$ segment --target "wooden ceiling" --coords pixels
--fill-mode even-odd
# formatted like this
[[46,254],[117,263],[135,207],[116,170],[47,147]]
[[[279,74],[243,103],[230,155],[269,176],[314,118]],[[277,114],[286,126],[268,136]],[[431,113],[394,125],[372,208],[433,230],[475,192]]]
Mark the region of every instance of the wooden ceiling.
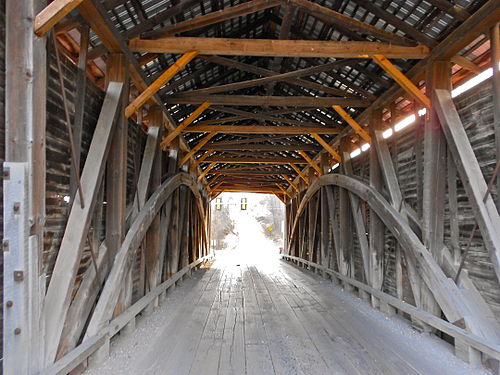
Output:
[[[328,154],[327,167],[341,160],[336,144],[341,136],[348,139],[347,145],[360,145],[370,141],[362,113],[380,97],[387,97],[396,83],[405,91],[392,99],[393,105],[385,110],[387,116],[397,117],[428,105],[428,100],[418,86],[423,82],[407,79],[407,74],[414,78],[419,61],[435,53],[437,46],[489,1],[451,0],[249,0],[185,0],[175,1],[153,0],[85,0],[73,1],[60,1],[75,10],[56,20],[56,33],[73,60],[78,53],[79,25],[90,23],[89,74],[99,83],[108,53],[126,48],[129,55],[135,58],[134,65],[146,82],[155,82],[148,88],[135,84],[138,97],[127,109],[132,117],[140,110],[142,119],[147,117],[149,95],[143,94],[154,85],[155,100],[165,105],[178,128],[161,145],[166,148],[177,135],[184,137],[196,166],[200,166],[214,196],[224,190],[271,191],[286,195],[296,191],[299,181],[307,182],[309,173],[321,174],[326,165],[318,166],[318,152]],[[448,57],[456,64],[457,79],[461,79],[488,63],[484,55],[476,53],[488,39],[479,37],[469,42],[469,47]],[[86,4],[91,2],[106,22],[94,20]],[[108,41],[106,28],[112,28],[114,44]],[[43,32],[53,25],[43,25]]]

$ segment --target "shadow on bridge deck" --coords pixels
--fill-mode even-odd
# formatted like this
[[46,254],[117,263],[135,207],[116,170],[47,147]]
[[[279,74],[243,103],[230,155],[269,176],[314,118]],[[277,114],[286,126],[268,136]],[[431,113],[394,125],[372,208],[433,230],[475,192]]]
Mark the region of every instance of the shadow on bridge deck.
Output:
[[237,251],[221,252],[211,268],[198,271],[173,291],[156,311],[139,321],[136,332],[117,339],[112,346],[110,358],[98,368],[90,369],[87,374],[272,374],[440,374],[486,374],[481,370],[473,369],[453,355],[452,347],[433,337],[414,331],[405,321],[387,317],[353,295],[343,291],[340,287],[309,272],[300,270],[261,250],[258,256],[250,257]]

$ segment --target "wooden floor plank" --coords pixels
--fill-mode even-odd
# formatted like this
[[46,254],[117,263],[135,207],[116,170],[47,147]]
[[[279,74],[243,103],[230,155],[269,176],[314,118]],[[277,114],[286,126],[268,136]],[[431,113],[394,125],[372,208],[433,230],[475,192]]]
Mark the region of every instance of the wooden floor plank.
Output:
[[[435,346],[437,353],[426,351],[421,342],[418,351],[413,340],[426,336],[403,334],[402,329],[359,300],[317,275],[276,259],[270,264],[259,263],[259,256],[250,261],[236,252],[235,258],[228,262],[224,260],[226,253],[200,278],[183,291],[182,283],[175,293],[181,293],[181,306],[173,308],[174,314],[157,333],[146,351],[142,352],[140,346],[126,349],[134,360],[126,373],[141,373],[183,375],[213,374],[228,375],[288,375],[292,374],[379,375],[470,374],[469,369],[457,372],[440,358],[447,350],[445,345]],[[102,374],[113,374],[118,372],[109,371]]]

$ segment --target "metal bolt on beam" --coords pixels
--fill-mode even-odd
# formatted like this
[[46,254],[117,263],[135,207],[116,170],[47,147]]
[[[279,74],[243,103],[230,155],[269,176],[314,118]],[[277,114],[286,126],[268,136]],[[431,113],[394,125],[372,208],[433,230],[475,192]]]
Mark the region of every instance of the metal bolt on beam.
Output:
[[13,272],[14,281],[18,281],[19,282],[24,280],[24,272],[18,270]]

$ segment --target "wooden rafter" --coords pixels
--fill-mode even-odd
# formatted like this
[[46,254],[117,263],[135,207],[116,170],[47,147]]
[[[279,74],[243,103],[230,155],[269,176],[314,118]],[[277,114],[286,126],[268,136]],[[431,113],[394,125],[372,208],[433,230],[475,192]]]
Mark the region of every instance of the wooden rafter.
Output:
[[[319,144],[329,153],[334,157],[337,162],[339,162],[342,160],[340,154],[329,144],[317,133],[311,133],[311,136],[315,139],[316,139]],[[305,151],[305,149],[302,150]]]
[[254,144],[239,144],[217,145],[213,143],[205,145],[200,149],[211,149],[215,151],[223,151],[232,150],[236,151],[241,150],[248,150],[271,151],[295,151],[301,149],[307,151],[315,151],[317,152],[321,150],[321,148],[311,144],[302,144],[298,145],[294,144],[290,145],[272,144],[262,144],[258,143]]
[[166,98],[166,102],[172,104],[200,104],[207,101],[215,105],[244,106],[280,106],[313,107],[329,107],[333,105],[356,107],[365,107],[369,105],[369,101],[362,99],[351,98],[329,97],[295,96],[262,96],[240,95],[201,95],[191,96],[187,94],[181,95],[171,95]]
[[220,133],[231,134],[308,134],[312,133],[325,134],[338,134],[342,130],[339,128],[315,127],[285,126],[259,125],[195,125],[183,130],[185,133],[204,132],[209,132],[216,131]]
[[213,150],[209,149],[199,157],[192,162],[190,169],[192,170],[198,167],[200,163],[212,154]]
[[217,163],[218,162],[211,162],[201,173],[198,177],[198,182],[202,180],[208,173],[213,168],[214,168]]
[[210,163],[215,162],[219,163],[236,164],[245,164],[249,163],[254,164],[288,164],[292,163],[301,164],[305,164],[308,162],[303,160],[295,158],[289,157],[270,157],[266,158],[250,157],[236,157],[212,156],[204,160],[205,163]]
[[258,171],[260,170],[248,171],[249,170],[244,171],[234,170],[230,168],[225,168],[219,169],[211,172],[211,174],[220,175],[231,176],[229,175],[238,176],[243,176],[241,177],[250,176],[262,176],[295,175],[293,172],[282,169],[276,169],[269,171]]
[[355,31],[360,33],[373,36],[383,41],[405,45],[415,45],[416,43],[409,39],[387,31],[378,28],[369,24],[362,22],[326,7],[307,0],[291,0],[291,2],[297,5],[301,8],[305,10],[316,18],[327,24],[334,25],[339,25],[350,31]]
[[425,107],[430,109],[430,100],[425,94],[421,92],[417,86],[400,71],[390,62],[386,56],[379,54],[373,56],[374,61],[388,73],[405,91]]
[[34,22],[34,26],[35,34],[40,37],[45,35],[55,24],[61,20],[67,15],[74,9],[80,5],[84,0],[54,0],[41,11],[36,17]]
[[[200,56],[200,59],[204,59],[206,61],[255,74],[265,77],[275,76],[280,74],[271,70],[227,58],[225,58],[218,56]],[[281,81],[301,87],[307,87],[335,95],[339,95],[340,90],[330,87],[322,85],[300,78],[295,78],[285,78]],[[353,63],[351,60],[344,59],[344,60],[332,63],[316,66],[301,70],[301,74],[302,77],[336,69],[337,69],[345,64]],[[355,96],[344,91],[344,96]]]
[[335,105],[331,107],[348,123],[355,132],[363,138],[366,142],[371,143],[371,138],[367,131],[359,124],[340,106]]
[[185,128],[191,124],[197,118],[210,106],[210,102],[204,102],[184,120],[173,130],[163,139],[160,145],[161,148],[165,148],[168,144],[185,130]]
[[309,184],[309,178],[293,163],[288,164],[294,169],[302,180],[307,184]]
[[182,166],[197,152],[218,133],[216,132],[210,132],[209,134],[205,136],[202,140],[200,140],[198,144],[191,149],[179,162],[177,165]]
[[155,94],[183,68],[187,64],[194,58],[198,55],[198,51],[188,51],[163,73],[150,85],[131,103],[127,107],[125,111],[125,115],[127,118],[137,111]]
[[191,19],[170,25],[148,32],[144,33],[144,37],[152,39],[169,36],[188,31],[197,29],[238,17],[277,6],[280,4],[280,0],[253,0],[241,4],[216,11]]
[[[354,63],[355,63],[355,60],[349,59],[344,59],[331,63],[318,66],[311,68],[307,68],[280,74],[276,73],[263,78],[254,79],[250,80],[222,85],[190,91],[185,95],[204,95],[228,91],[232,91],[250,87],[259,86],[280,81],[285,81],[297,84],[301,84],[303,81],[298,82],[291,79],[307,76],[324,71],[331,70]],[[347,96],[344,90],[334,89],[333,93],[339,96]],[[320,87],[318,88],[323,91],[328,90],[328,87]]]
[[294,182],[289,179],[287,175],[281,174],[280,176],[298,193],[300,193],[300,189],[299,188]]
[[425,45],[411,46],[401,46],[383,42],[341,41],[278,40],[260,39],[205,38],[199,37],[168,37],[154,40],[142,39],[134,39],[129,42],[129,46],[133,52],[162,53],[184,53],[193,49],[204,55],[260,56],[283,57],[292,57],[369,58],[376,54],[382,54],[390,58],[419,59],[425,58],[430,51]]
[[275,184],[283,194],[284,194],[290,198],[293,196],[286,190],[286,189],[281,186],[281,184],[277,183],[275,183]]
[[316,172],[321,176],[323,173],[322,169],[319,166],[306,152],[302,150],[298,150],[299,153]]

